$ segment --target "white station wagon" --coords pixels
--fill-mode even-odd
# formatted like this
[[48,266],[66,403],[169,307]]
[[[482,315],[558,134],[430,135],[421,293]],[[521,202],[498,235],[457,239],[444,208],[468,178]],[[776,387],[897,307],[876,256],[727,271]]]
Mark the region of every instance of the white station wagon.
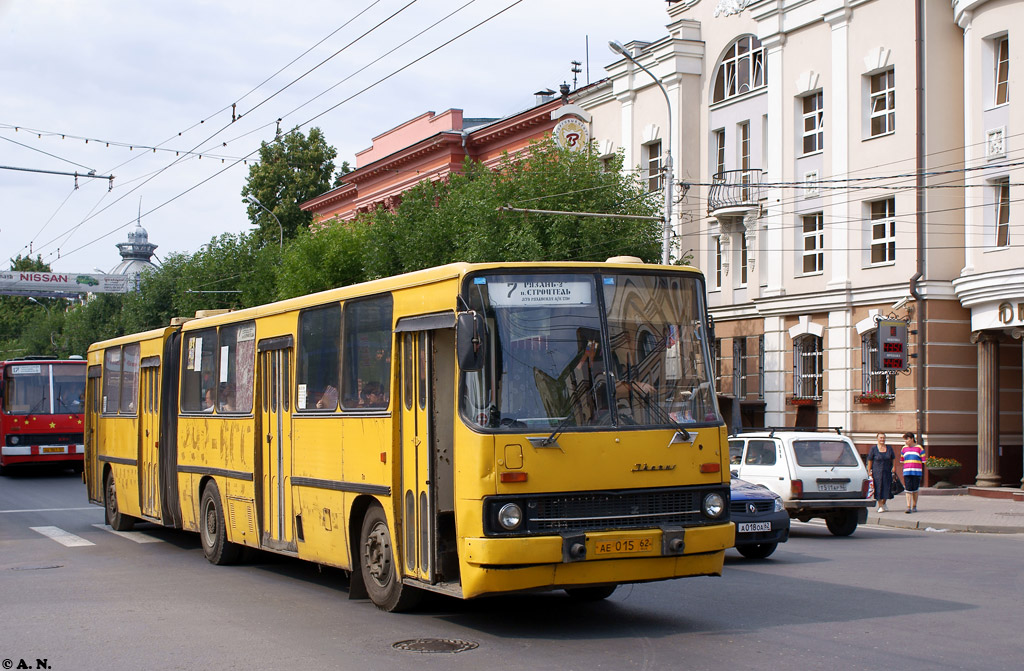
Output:
[[836,428],[808,429],[785,427],[745,432],[729,437],[731,468],[733,475],[749,482],[763,485],[781,497],[790,517],[805,522],[813,518],[823,518],[830,532],[838,536],[850,536],[867,518],[867,510],[874,502],[867,498],[869,475],[853,443]]

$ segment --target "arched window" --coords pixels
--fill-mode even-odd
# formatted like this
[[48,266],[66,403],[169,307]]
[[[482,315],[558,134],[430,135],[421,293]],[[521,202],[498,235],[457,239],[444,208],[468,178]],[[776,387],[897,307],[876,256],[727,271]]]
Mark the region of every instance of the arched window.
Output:
[[809,398],[820,399],[822,395],[822,339],[814,334],[805,334],[794,339],[794,368],[793,395],[797,398]]
[[715,103],[744,94],[767,85],[767,67],[765,50],[760,41],[755,36],[744,36],[735,41],[726,51],[718,68],[713,86],[713,102]]

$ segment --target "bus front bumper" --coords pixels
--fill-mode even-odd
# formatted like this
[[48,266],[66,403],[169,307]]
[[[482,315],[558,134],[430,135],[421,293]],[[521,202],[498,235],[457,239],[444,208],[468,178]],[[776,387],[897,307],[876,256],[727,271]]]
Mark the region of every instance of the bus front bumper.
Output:
[[717,525],[660,530],[656,529],[568,534],[561,536],[464,538],[460,545],[460,557],[463,563],[462,580],[463,596],[467,598],[489,593],[619,583],[642,582],[688,576],[721,574],[725,549],[734,546],[735,526],[731,522]]

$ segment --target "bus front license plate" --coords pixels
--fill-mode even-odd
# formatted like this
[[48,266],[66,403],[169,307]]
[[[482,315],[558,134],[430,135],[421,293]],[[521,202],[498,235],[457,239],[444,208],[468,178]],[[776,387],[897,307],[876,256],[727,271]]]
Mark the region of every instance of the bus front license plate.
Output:
[[639,554],[652,552],[654,548],[654,544],[652,539],[648,537],[641,538],[631,538],[603,539],[595,542],[594,553],[596,555]]
[[65,448],[61,447],[43,447],[41,449],[42,453],[63,453]]

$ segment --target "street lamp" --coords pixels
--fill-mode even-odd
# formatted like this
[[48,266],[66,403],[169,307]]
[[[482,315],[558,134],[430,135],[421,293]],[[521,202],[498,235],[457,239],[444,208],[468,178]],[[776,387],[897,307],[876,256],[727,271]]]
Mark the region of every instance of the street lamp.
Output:
[[50,316],[50,308],[45,304],[35,298],[36,297],[28,296],[28,301],[36,304],[43,307],[48,317]]
[[665,190],[664,223],[663,238],[662,263],[666,265],[670,264],[670,244],[672,227],[671,220],[673,201],[673,191],[674,185],[673,168],[671,152],[672,140],[672,115],[670,98],[660,79],[632,57],[622,44],[616,41],[609,41],[609,47],[612,52],[622,56],[649,75],[661,90],[665,98],[668,112],[667,137],[667,148],[665,154],[665,177],[666,181]]
[[279,245],[282,250],[283,248],[283,227],[277,216],[269,209],[260,202],[257,198],[250,194],[250,195],[245,196],[245,200],[261,208],[270,214],[275,220],[279,227]]

